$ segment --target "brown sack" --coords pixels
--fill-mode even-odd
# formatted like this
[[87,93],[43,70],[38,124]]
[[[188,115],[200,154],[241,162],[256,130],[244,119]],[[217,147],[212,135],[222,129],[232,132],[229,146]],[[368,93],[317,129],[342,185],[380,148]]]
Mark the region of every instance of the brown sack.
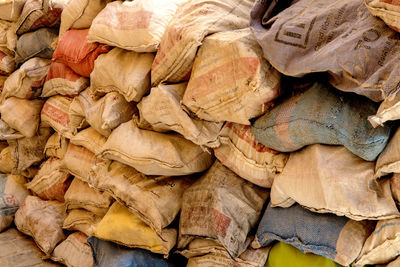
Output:
[[92,236],[93,234],[93,230],[100,222],[103,216],[99,216],[91,212],[84,209],[72,209],[74,210],[70,210],[64,222],[63,227],[63,228],[68,230],[71,231],[79,231],[87,235],[88,236]]
[[15,57],[15,53],[12,51],[4,47],[0,47],[0,74],[3,75],[8,75],[12,74],[16,67]]
[[190,188],[185,191],[183,195],[179,227],[179,233],[180,239],[178,244],[178,248],[184,248],[194,238],[199,237],[203,237],[215,240],[221,244],[228,252],[230,256],[235,258],[245,251],[249,244],[250,240],[248,237],[249,232],[255,227],[259,219],[264,203],[269,195],[267,191],[248,182],[242,179],[225,167],[217,160],[207,173],[193,184]]
[[101,155],[105,159],[116,160],[128,165],[147,175],[172,175],[174,176],[190,174],[203,171],[209,168],[213,161],[213,155],[203,151],[202,148],[176,134],[165,134],[139,129],[132,120],[122,124],[112,132],[104,146]]
[[[11,51],[15,52],[18,37],[15,32],[15,24],[9,21],[6,21],[2,20],[1,16],[2,16],[4,10],[2,5],[3,5],[5,1],[0,2],[0,47],[5,48]],[[15,2],[20,2],[20,0],[14,1]],[[17,10],[14,11],[18,12]]]
[[11,173],[14,168],[16,163],[13,161],[12,154],[12,149],[14,148],[9,146],[5,148],[0,152],[0,173]]
[[14,129],[13,129],[2,120],[0,118],[0,140],[10,140],[22,138],[25,136],[23,135]]
[[222,123],[218,123],[206,121],[190,116],[182,107],[181,102],[188,83],[179,83],[177,84],[166,85],[162,84],[152,88],[150,94],[142,99],[142,100],[137,106],[140,113],[140,124],[149,123],[154,131],[174,131],[180,133],[187,139],[196,144],[214,147],[218,146],[218,135],[222,127]]
[[66,137],[71,138],[73,134],[73,129],[71,129],[70,124],[69,112],[69,107],[73,99],[65,96],[57,95],[47,99],[42,108],[41,113],[41,117],[42,125],[47,127],[51,127],[61,135]]
[[[77,146],[70,143],[68,145],[67,152],[66,152],[61,166],[61,170],[68,172],[83,181],[88,182],[88,176],[90,171],[92,167],[96,162],[96,156],[92,152],[81,146]],[[97,160],[98,163],[101,160]]]
[[368,119],[374,128],[378,126],[383,126],[386,121],[391,121],[400,119],[400,94],[396,94],[388,97],[381,103],[378,110],[377,111],[376,115],[369,116]]
[[97,154],[101,152],[103,146],[106,142],[107,140],[108,139],[96,131],[93,127],[89,127],[79,132],[74,136],[70,139],[70,142],[75,145],[84,147],[95,154]]
[[73,98],[69,108],[70,126],[72,133],[76,134],[78,129],[84,128],[89,125],[86,120],[86,111],[90,109],[94,105],[97,103],[100,97],[95,95],[91,92],[90,87],[80,93],[77,97]]
[[397,204],[400,205],[400,174],[396,173],[390,178],[390,184],[392,195]]
[[399,32],[400,30],[400,4],[398,1],[394,0],[373,0],[375,1],[366,2],[366,5],[371,13],[371,14],[380,18],[391,28]]
[[377,220],[394,218],[400,216],[391,194],[389,180],[377,181],[374,177],[374,163],[365,161],[351,153],[345,147],[322,145],[317,144],[305,148],[298,152],[293,152],[281,174],[275,178],[271,191],[271,206],[289,207],[296,202],[313,212],[324,213],[333,213],[339,216],[345,216],[354,220]]
[[57,245],[66,238],[62,229],[62,225],[66,215],[65,216],[64,206],[62,203],[55,201],[44,201],[34,196],[28,196],[25,200],[24,204],[22,205],[15,215],[15,225],[17,226],[18,230],[27,235],[32,236],[40,249],[48,256],[49,256]]
[[378,158],[376,162],[375,171],[375,176],[378,177],[384,176],[391,173],[400,173],[400,128],[398,128],[383,151],[381,153]]
[[26,0],[4,0],[0,2],[0,19],[3,20],[16,21],[20,15],[21,13]]
[[92,251],[89,245],[86,240],[88,237],[83,233],[79,232],[75,232],[68,236],[68,238],[57,246],[54,250],[53,255],[51,259],[66,265],[66,266],[81,267],[93,267],[93,258]]
[[60,136],[57,132],[50,136],[45,146],[44,151],[46,157],[55,157],[60,159],[64,159],[63,158],[67,150],[68,145],[69,141],[64,137]]

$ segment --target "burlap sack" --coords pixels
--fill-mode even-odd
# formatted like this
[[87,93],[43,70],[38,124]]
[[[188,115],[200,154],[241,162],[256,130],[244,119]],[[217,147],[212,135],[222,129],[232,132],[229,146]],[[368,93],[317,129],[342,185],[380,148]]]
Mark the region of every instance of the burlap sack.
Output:
[[71,138],[74,132],[74,130],[70,125],[69,111],[69,107],[72,101],[72,98],[66,96],[56,95],[48,98],[44,104],[40,114],[41,118],[41,122],[43,126],[47,127],[51,127],[62,136],[69,138]]
[[86,111],[90,109],[94,105],[95,105],[100,98],[101,97],[94,95],[91,91],[89,87],[83,91],[78,96],[74,98],[70,105],[69,111],[70,123],[70,127],[76,135],[77,130],[88,126],[89,125],[86,120]]
[[27,137],[19,139],[13,140],[8,140],[11,150],[11,158],[13,162],[12,167],[13,165],[12,174],[20,174],[31,166],[40,162],[44,157],[44,149],[48,139],[52,132],[50,128],[39,128],[35,136],[28,138]]
[[252,248],[267,247],[275,241],[282,241],[295,247],[305,253],[311,253],[324,256],[342,265],[347,266],[355,260],[359,254],[365,241],[373,230],[374,224],[370,221],[353,221],[345,217],[331,214],[320,214],[309,211],[296,204],[289,208],[273,208],[269,204],[264,214],[258,227],[256,237],[252,244]]
[[34,196],[28,196],[23,204],[15,214],[15,225],[17,226],[18,230],[27,235],[32,236],[40,249],[48,256],[49,256],[57,245],[66,238],[61,227],[66,216],[63,203],[55,201],[44,201]]
[[399,32],[400,30],[400,4],[398,1],[388,0],[373,0],[375,1],[366,2],[366,5],[371,13],[375,16],[380,18],[381,19],[391,28]]
[[224,125],[219,135],[220,146],[214,149],[214,153],[217,159],[224,165],[230,169],[242,178],[262,187],[271,188],[273,180],[276,175],[282,172],[288,158],[287,154],[278,152],[263,145],[256,140],[248,125],[243,125],[229,122]]
[[48,97],[53,96],[58,94],[72,96],[78,95],[80,92],[89,86],[89,79],[81,76],[75,73],[74,71],[64,64],[57,62],[52,62],[49,69],[46,79],[43,86],[41,97]]
[[390,178],[390,186],[392,194],[393,197],[397,204],[400,205],[400,174],[396,173]]
[[329,85],[317,82],[304,91],[297,92],[293,95],[288,95],[280,100],[276,105],[253,123],[251,130],[259,142],[272,149],[284,152],[290,152],[295,151],[307,145],[318,144],[343,145],[357,156],[369,161],[374,161],[385,147],[390,138],[391,126],[373,128],[367,119],[369,115],[375,114],[378,105],[367,98],[348,93],[343,93]]
[[275,178],[271,191],[271,206],[289,207],[296,202],[306,208],[319,213],[333,213],[339,216],[345,216],[354,220],[377,220],[394,218],[400,216],[390,190],[390,180],[377,181],[374,177],[374,163],[365,161],[354,155],[345,148],[340,146],[328,146],[316,144],[305,148],[298,152],[291,153],[290,157],[282,173]]
[[156,233],[161,234],[162,229],[170,225],[180,211],[181,207],[182,195],[190,186],[196,180],[191,177],[171,177],[165,176],[151,177],[147,177],[133,168],[115,161],[107,161],[100,164],[96,164],[92,169],[89,180],[91,185],[98,189],[106,192],[125,206],[153,229]]
[[111,241],[115,243],[130,247],[147,249],[155,253],[168,255],[170,250],[176,245],[177,230],[172,228],[168,229],[163,229],[161,235],[156,234],[151,228],[142,221],[134,214],[129,212],[129,209],[115,201],[98,226],[94,230],[94,236],[103,240]]
[[[15,24],[11,22],[2,20],[0,19],[0,47],[5,48],[9,50],[14,52],[16,48],[16,45],[18,37],[15,32]],[[7,1],[2,1],[0,4],[0,16],[4,15],[4,6],[3,6]],[[14,0],[13,2],[17,3],[16,4],[21,2],[21,0]],[[16,10],[15,8],[15,12],[18,12],[17,8]],[[11,13],[10,11],[9,16]]]
[[41,164],[39,171],[31,181],[25,186],[33,192],[43,200],[56,200],[64,203],[64,196],[67,190],[71,183],[70,174],[60,170],[61,160],[56,158],[50,158]]
[[[138,53],[131,51],[127,51],[119,48],[115,48],[106,54],[100,55],[95,62],[93,71],[90,76],[91,80],[91,88],[93,92],[97,94],[102,93],[106,93],[114,91],[118,92],[124,96],[127,101],[132,101],[139,102],[143,96],[150,90],[150,71],[154,56],[152,53]],[[124,2],[127,3],[136,3],[134,2]]]
[[61,22],[59,30],[59,35],[60,37],[68,30],[72,28],[77,29],[85,29],[91,27],[92,21],[97,15],[106,5],[106,4],[112,0],[70,0],[65,6],[61,15]]
[[25,177],[25,178],[32,179],[34,178],[39,171],[39,167],[37,166],[32,166],[28,168],[21,172],[21,175]]
[[249,119],[262,115],[270,104],[269,102],[280,96],[280,75],[263,57],[262,50],[252,34],[250,28],[246,29],[216,33],[205,38],[196,56],[188,85],[182,102],[186,106],[200,118],[206,120],[219,122],[228,121],[246,125],[250,125]]
[[[96,17],[91,24],[88,37],[88,41],[103,43],[121,48],[138,52],[156,52],[167,25],[178,8],[178,5],[188,1],[186,0],[138,0],[134,1],[116,1],[108,4]],[[135,35],[135,39],[130,37]]]
[[92,236],[93,234],[93,230],[100,222],[103,217],[95,214],[91,212],[84,209],[72,209],[74,210],[69,210],[68,214],[64,222],[63,227],[63,228],[68,230],[71,231],[79,231],[87,235],[88,236]]
[[176,134],[165,134],[139,129],[132,120],[122,124],[112,132],[104,146],[100,155],[104,158],[119,161],[130,166],[147,175],[173,175],[171,176],[185,175],[203,171],[209,168],[214,160],[213,155],[203,151],[202,148]]
[[6,80],[8,77],[9,76],[5,76],[0,74],[0,92],[3,90],[4,84]]
[[67,210],[78,209],[84,209],[89,211],[99,216],[104,216],[107,212],[113,201],[111,195],[106,192],[102,192],[96,189],[90,187],[87,183],[75,178],[72,182],[68,190],[65,195],[65,206]]
[[49,69],[51,61],[47,59],[44,59],[35,57],[30,59],[20,66],[21,67],[10,75],[5,82],[3,90],[1,94],[1,102],[4,102],[5,99],[14,96],[20,98],[31,99],[40,96],[42,89],[43,84]]
[[89,127],[79,132],[74,136],[70,139],[70,142],[75,145],[84,147],[95,154],[101,153],[103,145],[107,142],[107,138],[97,132],[93,127]]
[[8,126],[4,121],[0,119],[0,140],[9,140],[22,138],[24,137],[22,134]]
[[17,211],[20,205],[22,205],[25,199],[29,195],[29,191],[25,188],[24,184],[26,180],[23,176],[17,175],[12,175],[0,174],[0,233],[6,229],[12,224],[14,217],[15,212]]
[[132,116],[137,110],[134,104],[126,101],[124,97],[120,94],[116,92],[111,92],[106,95],[89,108],[85,110],[86,116],[86,121],[98,132],[104,136],[108,137],[111,133],[113,129],[117,128],[120,124],[128,121],[132,119]]
[[13,169],[14,169],[16,164],[13,160],[12,155],[12,148],[14,148],[9,146],[5,148],[0,152],[0,172],[3,173],[11,173]]
[[26,0],[4,0],[0,2],[0,19],[3,20],[16,21],[20,15],[25,4]]
[[168,25],[161,40],[160,46],[152,66],[151,79],[153,87],[164,81],[173,82],[177,82],[188,79],[192,68],[194,59],[198,48],[203,40],[207,35],[219,32],[245,28],[249,26],[249,14],[254,0],[215,0],[211,1],[201,0],[191,0],[180,6]]
[[60,136],[57,132],[52,135],[49,138],[45,146],[44,151],[46,157],[55,157],[60,159],[64,159],[63,158],[67,150],[68,145],[69,141],[64,137]]
[[200,237],[204,237],[218,241],[228,252],[231,257],[235,258],[245,251],[250,241],[248,235],[251,229],[255,227],[259,219],[264,203],[268,196],[268,191],[258,187],[242,179],[221,164],[217,160],[207,173],[197,181],[188,189],[183,193],[181,216],[180,214],[179,233],[180,239],[178,245],[179,248],[184,248],[193,238]]
[[251,27],[263,50],[265,57],[277,70],[286,75],[299,77],[312,72],[328,72],[330,84],[343,91],[354,92],[367,97],[375,101],[381,101],[399,91],[399,78],[400,37],[382,21],[372,16],[365,5],[363,0],[331,1],[327,4],[326,0],[300,0],[271,19],[262,18],[268,9],[268,1],[258,0],[251,13]]
[[9,75],[14,71],[16,67],[15,56],[14,52],[11,51],[4,47],[0,47],[0,74],[3,75]]
[[223,123],[218,123],[205,121],[190,115],[185,111],[181,104],[184,93],[186,89],[187,83],[179,83],[168,85],[162,84],[152,88],[150,94],[142,99],[142,100],[137,106],[140,113],[140,128],[142,124],[150,124],[152,129],[162,132],[165,131],[174,131],[180,133],[187,139],[196,144],[212,147],[218,146],[218,135],[222,127]]
[[62,10],[63,10],[66,0],[27,0],[24,6],[21,14],[16,22],[17,26],[16,34],[20,35],[26,32],[31,31],[43,27],[51,27],[59,25]]
[[69,235],[66,240],[61,243],[55,248],[51,258],[54,261],[56,261],[66,265],[66,266],[83,267],[93,267],[93,258],[91,249],[89,245],[86,240],[88,236],[80,232],[76,232]]
[[400,129],[398,128],[385,148],[379,156],[376,162],[375,171],[375,176],[378,177],[384,176],[391,173],[400,173]]
[[387,263],[393,260],[400,255],[400,219],[391,219],[389,220],[384,220],[378,221],[374,232],[369,236],[364,245],[363,248],[354,265],[355,267],[369,265],[382,264]]

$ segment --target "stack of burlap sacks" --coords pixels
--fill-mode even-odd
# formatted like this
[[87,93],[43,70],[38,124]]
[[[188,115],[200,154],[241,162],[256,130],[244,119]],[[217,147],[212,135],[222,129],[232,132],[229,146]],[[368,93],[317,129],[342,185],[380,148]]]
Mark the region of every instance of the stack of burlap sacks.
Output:
[[14,218],[17,229],[32,237],[46,257],[69,266],[120,266],[129,262],[134,266],[180,266],[187,263],[178,254],[188,259],[187,266],[262,266],[285,260],[290,257],[275,256],[286,249],[279,241],[289,244],[328,264],[350,265],[381,264],[395,260],[400,253],[400,216],[396,203],[400,201],[400,136],[393,121],[399,119],[400,38],[396,31],[400,7],[382,0],[367,1],[364,5],[362,0],[330,1],[316,0],[284,1],[220,0],[140,0],[130,1],[88,0],[0,0],[0,149],[0,232],[10,226]]

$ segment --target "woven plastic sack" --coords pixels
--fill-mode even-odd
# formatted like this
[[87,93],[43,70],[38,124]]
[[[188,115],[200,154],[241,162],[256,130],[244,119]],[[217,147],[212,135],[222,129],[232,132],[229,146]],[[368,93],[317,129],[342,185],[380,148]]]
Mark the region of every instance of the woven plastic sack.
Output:
[[[96,156],[92,152],[81,146],[74,145],[70,142],[68,146],[67,150],[63,159],[63,162],[61,166],[61,169],[66,171],[77,177],[83,181],[88,182],[88,176],[90,171],[92,167],[96,162]],[[101,162],[99,159],[97,162]]]
[[55,201],[44,201],[34,196],[28,196],[23,204],[15,214],[15,225],[17,226],[18,230],[27,235],[32,236],[40,249],[48,256],[52,253],[57,244],[64,240],[66,237],[63,232],[62,225],[66,215],[65,214],[63,203]]
[[29,191],[25,188],[24,184],[26,181],[24,177],[19,175],[14,175],[0,174],[0,233],[9,227],[12,223],[14,219],[14,215],[18,209],[20,205],[22,205],[25,199],[29,195]]
[[373,230],[374,224],[369,221],[353,221],[345,217],[331,214],[318,214],[307,210],[296,204],[288,208],[273,208],[269,204],[262,218],[258,227],[255,241],[251,244],[253,248],[265,247],[270,245],[275,241],[281,241],[293,246],[305,253],[311,253],[324,256],[342,265],[348,266],[355,260],[361,251],[364,243],[367,238]]
[[73,130],[69,124],[70,120],[68,111],[72,98],[59,95],[48,98],[44,104],[40,114],[41,120],[42,125],[46,127],[51,127],[62,136],[69,138],[71,138],[73,134]]
[[376,162],[375,169],[375,177],[381,177],[391,173],[400,173],[400,129],[398,128],[393,136],[390,140],[388,144],[379,156]]
[[26,0],[5,0],[0,2],[0,20],[16,21],[20,15],[25,4]]
[[376,113],[377,105],[369,99],[354,94],[344,93],[321,83],[316,83],[304,92],[299,92],[293,96],[288,96],[283,99],[267,112],[253,123],[251,129],[258,141],[268,147],[283,152],[289,152],[297,150],[307,145],[319,143],[334,145],[343,145],[353,153],[358,156],[366,160],[371,161],[375,160],[385,147],[390,138],[391,127],[385,127],[373,128],[367,119],[369,115]]
[[180,214],[179,231],[180,239],[178,245],[179,248],[184,248],[193,238],[200,237],[204,237],[218,241],[228,252],[231,257],[235,258],[245,251],[250,241],[248,237],[249,233],[256,225],[259,219],[264,203],[269,195],[267,191],[252,184],[242,179],[221,164],[217,160],[212,167],[183,194],[181,216]]
[[150,124],[152,129],[160,132],[173,131],[181,134],[187,139],[196,144],[212,147],[218,146],[218,135],[222,127],[222,123],[209,122],[190,115],[184,109],[181,103],[184,93],[186,89],[187,83],[180,83],[168,85],[162,84],[152,88],[149,95],[143,98],[141,102],[137,104],[140,114],[140,126]]
[[88,236],[92,236],[93,234],[93,230],[100,222],[103,216],[99,216],[91,212],[84,209],[72,209],[74,210],[69,210],[68,214],[64,222],[63,227],[63,228],[68,230],[71,231],[79,231],[87,235]]
[[263,145],[256,140],[248,125],[244,125],[228,122],[227,122],[222,129],[219,135],[220,146],[214,148],[214,154],[219,161],[242,178],[262,187],[268,188],[272,187],[272,183],[275,176],[282,172],[288,158],[287,154],[278,152]]
[[57,133],[57,132],[52,135],[49,138],[45,146],[44,151],[46,157],[55,157],[62,160],[67,150],[69,140],[61,136]]
[[95,154],[97,154],[101,152],[103,146],[106,142],[107,138],[97,132],[94,128],[90,127],[79,132],[74,136],[70,139],[70,142],[75,145],[84,147]]
[[112,132],[104,146],[100,156],[106,159],[115,160],[128,165],[147,175],[170,175],[174,176],[191,174],[204,171],[210,167],[214,160],[213,155],[202,150],[202,148],[176,134],[165,134],[139,129],[132,120],[122,124]]
[[93,267],[93,258],[91,249],[89,245],[86,241],[87,237],[84,233],[76,232],[69,235],[66,240],[65,240],[56,247],[51,258],[54,261],[56,261],[66,265],[66,266],[83,267]]
[[194,59],[198,48],[206,36],[213,33],[245,28],[249,26],[249,13],[254,1],[252,0],[230,0],[226,1],[216,0],[211,1],[201,0],[191,0],[180,6],[168,25],[162,38],[159,49],[152,66],[151,78],[153,86],[156,86],[162,82],[166,81],[173,83],[188,79],[192,68]]
[[[155,52],[158,48],[160,41],[169,22],[181,3],[188,1],[186,0],[137,0],[135,1],[116,1],[108,4],[96,17],[91,24],[88,39],[89,41],[103,43],[121,48],[138,52]],[[130,36],[135,36],[135,38],[130,38]]]

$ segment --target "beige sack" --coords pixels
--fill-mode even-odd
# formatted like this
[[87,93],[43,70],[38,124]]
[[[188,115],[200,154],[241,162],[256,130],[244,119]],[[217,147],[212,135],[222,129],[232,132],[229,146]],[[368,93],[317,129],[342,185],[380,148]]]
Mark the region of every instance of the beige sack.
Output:
[[400,205],[400,174],[396,173],[390,178],[390,184],[392,195],[397,204]]
[[188,189],[183,193],[181,216],[180,214],[179,233],[180,239],[178,244],[178,248],[184,248],[193,238],[200,237],[204,237],[218,241],[228,252],[231,257],[235,258],[245,251],[249,244],[250,240],[248,237],[249,232],[256,226],[259,220],[264,203],[269,195],[267,191],[244,180],[222,165],[217,160],[207,173],[197,181]]
[[40,96],[42,88],[44,82],[50,66],[51,60],[35,57],[25,62],[21,67],[10,75],[5,82],[3,90],[1,94],[1,103],[8,98],[14,96],[19,98],[32,99]]
[[216,0],[212,1],[200,0],[193,0],[185,3],[179,8],[168,25],[162,38],[159,49],[152,66],[151,79],[152,85],[156,86],[164,81],[173,82],[177,82],[188,79],[192,68],[196,52],[205,36],[213,33],[245,28],[249,26],[249,16],[254,0]]
[[64,172],[60,170],[61,160],[56,158],[50,158],[43,163],[40,167],[39,171],[33,179],[33,180],[26,184],[26,187],[37,195],[44,200],[56,200],[64,203],[64,196],[71,182],[69,173]]
[[400,266],[400,257],[398,257],[393,261],[391,262],[386,265],[376,265],[376,267],[396,267]]
[[215,156],[223,164],[241,177],[259,186],[269,188],[271,187],[274,177],[278,174],[282,172],[288,158],[288,154],[278,152],[267,147],[258,142],[250,130],[250,126],[227,122],[224,126],[219,136],[219,138],[221,145],[214,149]]
[[388,97],[381,103],[378,110],[376,115],[370,116],[369,115],[368,119],[374,128],[381,126],[386,122],[400,119],[400,94],[396,94]]
[[70,139],[70,142],[75,145],[84,147],[95,154],[101,153],[103,145],[106,143],[107,140],[108,139],[96,131],[93,127],[89,127],[79,132],[74,136]]
[[42,108],[41,113],[41,117],[42,125],[46,127],[51,127],[61,135],[66,137],[71,138],[73,134],[73,129],[71,129],[70,124],[69,112],[69,107],[73,99],[65,96],[57,95],[47,99]]
[[153,177],[147,177],[133,168],[115,161],[113,162],[107,161],[93,167],[90,176],[90,183],[95,187],[110,194],[114,198],[125,205],[130,211],[136,215],[156,232],[161,235],[162,228],[169,226],[180,211],[181,207],[182,194],[196,180],[191,177],[169,177],[165,176]]
[[69,141],[64,137],[60,136],[57,132],[50,136],[45,146],[44,151],[46,157],[55,157],[60,159],[64,159],[63,158],[67,150],[68,145]]
[[75,178],[72,182],[68,190],[65,195],[65,206],[67,210],[78,209],[85,209],[101,217],[105,215],[113,201],[112,197],[106,192],[102,192],[97,190],[90,187],[87,183]]
[[105,159],[116,160],[133,167],[139,171],[147,175],[171,175],[176,176],[190,174],[203,171],[209,168],[213,161],[213,155],[203,151],[200,147],[176,134],[165,134],[139,129],[132,120],[122,124],[112,132],[104,146],[101,155]]
[[11,173],[14,168],[16,163],[13,161],[12,154],[12,149],[14,148],[9,146],[5,148],[0,152],[0,173]]
[[12,74],[16,67],[15,56],[14,52],[13,52],[8,49],[4,47],[0,47],[0,74],[3,75],[8,75]]
[[366,2],[366,5],[371,13],[375,16],[376,16],[380,18],[391,28],[399,32],[400,32],[400,4],[398,1],[394,0],[373,0],[375,1]]
[[[114,91],[118,92],[124,96],[127,101],[132,101],[139,102],[143,96],[150,90],[150,71],[154,56],[152,53],[139,53],[128,51],[119,48],[115,48],[105,54],[99,55],[95,62],[94,69],[90,76],[91,80],[91,89],[96,93],[106,93]],[[136,38],[130,38],[131,40]]]
[[22,138],[25,136],[23,135],[14,129],[13,129],[2,120],[0,118],[0,140],[10,140]]
[[36,133],[38,129],[40,118],[40,112],[43,105],[43,100],[29,100],[12,97],[6,100],[0,107],[0,111],[2,120],[6,123],[12,128],[18,131],[26,137],[33,137]]
[[200,118],[207,120],[220,122],[227,121],[250,125],[249,119],[262,115],[270,104],[269,102],[280,96],[280,75],[263,57],[263,51],[252,34],[249,28],[240,30],[216,33],[206,38],[198,51],[188,85],[183,98],[183,103]]
[[66,265],[66,266],[81,267],[93,267],[93,258],[92,251],[90,247],[86,240],[89,237],[80,232],[76,232],[70,235],[69,235],[67,239],[58,245],[54,250],[53,255],[51,259]]
[[84,209],[72,209],[74,210],[70,210],[64,222],[63,227],[63,228],[68,230],[71,231],[79,231],[87,235],[88,236],[92,236],[93,234],[93,230],[100,222],[103,217],[95,214],[91,212]]
[[65,6],[61,15],[61,22],[59,32],[60,37],[68,30],[73,28],[76,29],[85,29],[91,27],[92,21],[97,15],[111,0],[70,0]]
[[197,118],[193,118],[182,108],[181,103],[184,93],[186,89],[187,83],[177,83],[179,84],[166,85],[162,84],[152,88],[150,94],[142,99],[142,100],[137,106],[140,113],[140,120],[145,121],[151,125],[154,130],[159,131],[174,131],[180,133],[187,139],[196,144],[214,147],[218,146],[218,134],[222,127],[222,123],[218,123],[206,121]]
[[27,0],[2,0],[0,3],[0,20],[16,21],[20,15],[22,11],[24,5]]
[[[65,153],[61,167],[61,169],[75,176],[83,181],[88,182],[88,176],[90,171],[92,167],[96,162],[96,156],[92,152],[81,146],[76,146],[71,143],[68,144],[67,152]],[[102,161],[98,159],[97,162]]]
[[89,108],[85,110],[86,114],[86,121],[98,132],[104,136],[108,137],[113,129],[117,127],[122,123],[126,122],[132,119],[132,115],[136,112],[136,108],[133,104],[126,101],[122,95],[116,92],[111,92],[106,95]]
[[70,106],[69,110],[70,122],[70,128],[73,129],[75,134],[76,134],[77,130],[85,127],[89,125],[86,120],[86,111],[90,109],[91,107],[97,103],[100,98],[100,97],[93,94],[90,88],[88,88],[80,93],[79,96],[75,97],[71,103]]
[[400,128],[398,128],[394,134],[385,148],[378,157],[376,162],[375,171],[375,176],[378,177],[384,176],[391,173],[400,173]]
[[363,248],[354,265],[356,267],[358,266],[381,264],[387,263],[393,260],[400,255],[400,219],[391,219],[389,220],[382,220],[377,223],[375,230],[368,238],[364,244]]
[[[18,37],[15,32],[15,24],[11,22],[7,21],[5,21],[0,18],[0,47],[5,48],[6,48],[11,51],[15,52]],[[0,2],[0,16],[4,16],[4,6],[5,2],[10,2],[13,0],[9,1],[4,1],[4,0]],[[16,2],[21,2],[21,0],[14,0],[13,2],[18,3]],[[18,9],[14,11],[18,12]],[[7,14],[10,15],[11,13]]]
[[298,152],[293,152],[281,174],[275,178],[271,191],[271,206],[289,207],[296,202],[313,212],[324,213],[333,213],[339,216],[345,216],[354,220],[379,220],[400,217],[400,214],[391,195],[389,180],[377,181],[374,177],[374,163],[365,161],[353,154],[342,146],[330,146],[317,144],[305,148]]
[[27,235],[32,236],[40,249],[48,256],[49,256],[57,245],[66,238],[62,229],[62,224],[66,217],[63,204],[56,201],[44,201],[34,196],[28,196],[24,203],[16,213],[15,216],[15,225],[17,226],[18,230]]
[[158,48],[160,41],[169,22],[180,4],[188,0],[136,0],[134,1],[116,1],[108,4],[96,17],[93,21],[90,27],[88,38],[89,42],[96,42],[103,43],[121,48],[138,52],[155,52]]

